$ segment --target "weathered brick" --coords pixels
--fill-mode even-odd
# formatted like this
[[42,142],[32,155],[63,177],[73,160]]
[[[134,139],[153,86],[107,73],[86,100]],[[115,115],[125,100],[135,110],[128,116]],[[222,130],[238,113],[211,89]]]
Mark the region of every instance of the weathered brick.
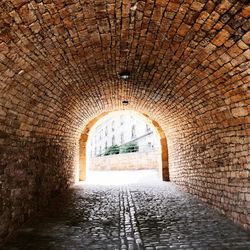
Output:
[[228,9],[229,11],[229,8],[234,4],[228,0],[222,0],[220,4],[216,7],[216,11],[221,14],[224,14]]
[[32,23],[30,26],[31,30],[35,33],[37,33],[41,30],[41,26],[40,26],[39,22],[34,22],[36,23]]
[[184,24],[186,23],[182,23],[182,24],[178,30],[177,33],[181,36],[185,36],[185,34],[189,31],[190,27],[191,26]]
[[192,9],[196,11],[201,11],[203,7],[205,4],[197,1],[194,1],[191,6],[191,10]]
[[236,117],[247,116],[248,114],[248,109],[245,107],[240,107],[232,109],[232,113],[234,117]]
[[19,15],[22,20],[26,23],[29,24],[35,21],[36,21],[37,18],[36,17],[32,10],[29,10],[31,9],[27,6],[29,5],[24,5],[20,8],[19,13]]
[[249,6],[244,6],[242,10],[242,16],[246,18],[248,18],[250,15],[250,6],[248,5]]
[[226,30],[224,29],[222,30],[216,35],[212,41],[213,44],[217,46],[221,46],[222,45],[227,41],[230,36],[230,33]]
[[10,16],[12,16],[17,24],[20,24],[22,21],[20,17],[16,11],[12,11],[11,13],[10,11]]
[[250,44],[250,31],[248,31],[242,38],[242,39],[246,44]]
[[22,4],[23,5],[29,1],[30,0],[11,0],[11,1],[15,7],[19,8]]

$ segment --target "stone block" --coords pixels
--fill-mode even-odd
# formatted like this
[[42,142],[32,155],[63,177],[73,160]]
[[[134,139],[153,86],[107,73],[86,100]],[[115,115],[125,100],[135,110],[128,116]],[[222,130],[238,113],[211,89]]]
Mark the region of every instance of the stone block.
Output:
[[229,39],[230,35],[230,33],[226,30],[224,29],[222,30],[216,35],[212,41],[213,44],[217,46],[221,46],[222,45]]

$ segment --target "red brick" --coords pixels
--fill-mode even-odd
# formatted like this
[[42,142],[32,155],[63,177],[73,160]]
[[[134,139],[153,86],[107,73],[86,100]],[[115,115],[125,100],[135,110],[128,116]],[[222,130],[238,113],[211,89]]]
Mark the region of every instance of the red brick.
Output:
[[28,24],[32,23],[32,22],[36,21],[37,18],[36,17],[32,11],[32,10],[29,9],[28,5],[24,5],[20,8],[19,13],[19,15],[24,22]]
[[221,14],[224,14],[227,10],[231,9],[230,8],[233,4],[228,0],[222,0],[220,4],[216,7],[216,11]]
[[182,23],[182,24],[179,29],[178,28],[177,34],[181,36],[185,36],[188,31],[190,30],[190,26],[184,23]]
[[247,108],[245,107],[240,107],[232,109],[232,113],[234,117],[238,117],[247,116],[249,113]]
[[250,15],[250,6],[249,5],[244,7],[243,6],[242,15],[243,17],[248,18]]
[[217,46],[221,46],[222,45],[227,41],[230,36],[230,33],[226,30],[224,29],[222,30],[216,35],[212,41],[213,44]]
[[14,6],[18,8],[28,2],[30,1],[28,0],[10,0],[13,4]]
[[243,42],[247,43],[245,44],[250,44],[250,31],[248,31],[242,38]]

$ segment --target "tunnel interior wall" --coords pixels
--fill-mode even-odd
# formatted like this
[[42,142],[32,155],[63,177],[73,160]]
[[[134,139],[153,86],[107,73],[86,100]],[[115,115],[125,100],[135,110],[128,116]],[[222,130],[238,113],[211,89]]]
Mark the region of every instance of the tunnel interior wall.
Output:
[[60,142],[46,139],[38,138],[29,140],[29,139],[20,138],[1,133],[2,138],[1,143],[1,153],[0,162],[1,164],[0,179],[0,241],[16,229],[30,217],[45,208],[51,198],[57,195],[70,186],[73,182],[73,169],[75,158],[74,153],[74,144],[63,141]]
[[[244,227],[249,230],[250,226],[250,162],[249,117],[245,116],[230,119],[226,119],[221,113],[221,120],[216,122],[209,116],[203,117],[205,123],[202,122],[195,130],[191,129],[187,131],[184,129],[173,132],[168,139],[169,145],[170,180],[176,183],[197,197],[210,204],[220,212]],[[225,113],[230,113],[229,109]]]

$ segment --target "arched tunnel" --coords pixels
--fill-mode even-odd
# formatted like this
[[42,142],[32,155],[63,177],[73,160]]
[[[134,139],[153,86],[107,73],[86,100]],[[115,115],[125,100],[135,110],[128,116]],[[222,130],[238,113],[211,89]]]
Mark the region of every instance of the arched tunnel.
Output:
[[[169,180],[211,206],[247,230],[250,230],[250,91],[250,49],[250,6],[247,0],[222,0],[131,0],[2,0],[0,4],[0,71],[1,161],[0,180],[0,238],[4,239],[28,219],[46,206],[49,200],[74,184],[79,166],[79,142],[81,135],[91,121],[105,112],[127,109],[136,111],[146,115],[160,126],[167,139]],[[127,79],[123,79],[123,73],[127,73]]]

